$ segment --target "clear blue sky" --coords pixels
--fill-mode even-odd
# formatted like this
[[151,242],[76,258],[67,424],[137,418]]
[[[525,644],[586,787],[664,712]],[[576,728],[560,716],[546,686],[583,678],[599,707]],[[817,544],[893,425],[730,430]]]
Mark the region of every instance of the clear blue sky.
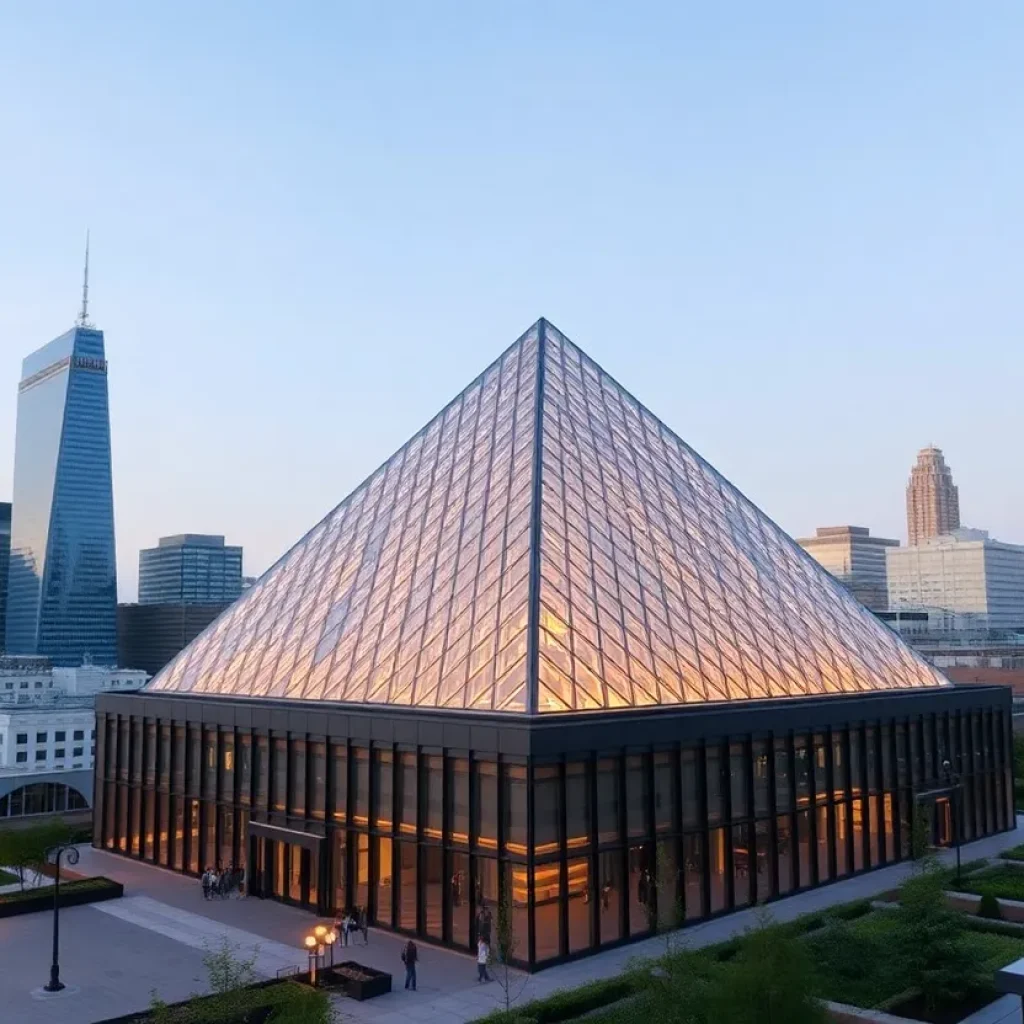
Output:
[[1023,543],[1024,230],[1024,10],[1019,3],[426,3],[21,3],[0,7],[0,497],[10,493],[19,359],[70,326],[77,307],[83,232],[93,229],[93,320],[107,331],[121,598],[135,597],[138,549],[173,531],[219,531],[246,548],[246,571],[260,572],[540,315],[551,319],[794,535],[846,521],[904,536],[904,486],[917,449],[930,441],[944,448],[960,488],[965,521]]

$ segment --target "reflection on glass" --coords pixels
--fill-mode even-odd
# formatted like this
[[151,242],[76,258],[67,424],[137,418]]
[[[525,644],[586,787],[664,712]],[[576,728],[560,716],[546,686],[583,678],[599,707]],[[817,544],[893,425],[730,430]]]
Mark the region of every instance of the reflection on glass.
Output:
[[439,847],[423,846],[423,879],[422,886],[424,902],[424,924],[427,935],[439,939],[443,938],[444,851]]
[[699,919],[707,913],[703,903],[703,854],[702,837],[698,834],[688,834],[683,836],[683,843],[685,902],[685,916],[687,920]]
[[636,935],[650,930],[653,924],[652,917],[656,906],[654,865],[650,847],[646,844],[630,846],[628,851],[629,921],[630,935]]
[[415,931],[417,927],[417,848],[414,842],[398,842],[399,886],[397,892],[398,904],[396,918],[397,927],[410,931]]
[[534,852],[536,856],[557,852],[559,848],[559,836],[561,816],[561,782],[557,765],[537,765],[534,770]]
[[473,761],[474,777],[474,807],[477,832],[475,839],[477,847],[487,850],[497,850],[498,805],[497,794],[497,765],[493,762]]
[[567,762],[566,767],[566,845],[569,850],[577,850],[585,848],[590,843],[590,819],[589,762]]
[[376,907],[375,921],[386,926],[391,926],[392,915],[393,885],[392,839],[385,837],[376,837],[374,841],[376,845],[377,863]]
[[505,829],[504,834],[506,852],[519,855],[525,855],[527,850],[527,808],[526,785],[526,766],[505,763],[502,767],[504,790]]
[[620,817],[619,758],[600,758],[597,763],[597,794],[599,843],[621,842],[620,827]]
[[347,877],[347,833],[343,830],[336,830],[333,834],[334,851],[332,857],[332,906],[336,912],[344,913],[349,908],[346,883]]
[[622,937],[621,919],[622,895],[622,851],[607,851],[599,854],[599,917],[600,939],[602,944],[616,941]]
[[798,842],[798,887],[807,887],[813,883],[812,870],[810,824],[810,811],[801,811],[796,815]]
[[349,793],[350,813],[352,824],[365,827],[368,823],[370,787],[370,769],[369,750],[361,747],[353,747],[351,751],[353,778],[353,791]]
[[570,954],[589,948],[593,944],[591,932],[592,911],[592,898],[589,858],[571,858],[567,864],[567,887],[568,942]]
[[818,879],[820,883],[832,878],[829,860],[829,848],[831,837],[828,821],[828,808],[824,805],[820,805],[815,808],[817,837],[817,851]]
[[452,942],[458,945],[470,946],[470,857],[464,853],[450,853],[451,875],[449,893],[451,913]]
[[373,749],[373,792],[374,826],[389,831],[392,827],[394,810],[393,769],[393,754],[391,750]]
[[794,873],[796,866],[796,853],[792,823],[790,814],[780,814],[776,820],[776,835],[778,890],[780,896],[792,891],[795,886],[794,879]]
[[710,894],[711,901],[710,912],[715,913],[725,909],[726,903],[726,885],[725,880],[726,858],[726,837],[724,828],[717,828],[710,831],[709,836],[709,852],[710,862],[709,866]]
[[424,789],[422,805],[425,816],[422,826],[424,838],[440,841],[443,837],[443,810],[444,790],[443,757],[435,755],[421,755],[422,774],[421,779]]
[[330,744],[330,768],[332,781],[333,801],[331,815],[334,820],[342,822],[346,821],[348,792],[348,752],[345,744]]
[[416,754],[411,752],[403,752],[398,755],[399,759],[397,777],[399,791],[397,801],[399,812],[399,831],[407,835],[415,835],[417,830],[417,802],[418,796]]
[[842,802],[835,805],[834,813],[835,817],[836,874],[837,878],[845,875],[849,872],[848,855],[848,846],[849,834],[847,808],[846,804]]
[[535,949],[537,962],[559,956],[561,943],[561,920],[560,865],[556,862],[548,862],[534,866],[534,893]]
[[732,826],[733,882],[733,888],[734,906],[739,907],[749,904],[750,898],[751,873],[753,862],[751,846],[750,826],[746,824]]
[[450,833],[449,840],[452,845],[462,847],[469,846],[470,816],[470,794],[469,763],[467,758],[448,758],[449,782],[448,789]]
[[682,791],[682,822],[684,830],[697,827],[700,819],[699,784],[697,758],[698,752],[692,749],[684,749],[681,753]]
[[369,850],[369,836],[362,834],[357,834],[355,838],[356,848],[356,860],[353,893],[355,908],[367,910],[368,906],[370,875]]

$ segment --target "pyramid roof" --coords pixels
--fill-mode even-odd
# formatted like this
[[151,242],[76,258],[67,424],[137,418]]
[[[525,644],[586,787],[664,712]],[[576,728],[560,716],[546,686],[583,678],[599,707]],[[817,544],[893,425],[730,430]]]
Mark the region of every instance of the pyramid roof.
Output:
[[551,324],[540,319],[428,424],[300,540],[263,577],[149,683],[150,691],[536,714],[823,695],[950,685],[737,490]]

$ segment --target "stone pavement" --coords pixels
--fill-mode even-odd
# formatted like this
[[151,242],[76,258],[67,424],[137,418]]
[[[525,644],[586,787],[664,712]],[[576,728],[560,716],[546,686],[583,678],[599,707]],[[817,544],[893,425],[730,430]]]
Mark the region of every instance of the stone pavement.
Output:
[[1014,995],[1005,995],[968,1018],[961,1024],[1021,1024],[1022,1019],[1021,1006],[1021,997]]
[[[78,871],[83,874],[104,874],[126,884],[125,899],[62,912],[62,974],[79,991],[44,1002],[33,998],[30,989],[46,981],[50,916],[41,914],[0,921],[0,1020],[14,1024],[85,1024],[147,1006],[151,989],[169,1002],[205,990],[204,944],[217,945],[222,934],[243,951],[259,947],[257,966],[263,975],[304,962],[302,940],[317,918],[293,907],[255,899],[203,900],[198,882],[162,869],[83,847]],[[371,929],[369,945],[351,949],[352,959],[393,973],[394,992],[363,1004],[340,998],[337,1005],[344,1019],[379,1024],[463,1024],[500,1006],[503,994],[497,983],[478,985],[473,957],[419,943],[418,992],[404,992],[400,954],[404,938]],[[529,976],[515,974],[519,1003],[620,972],[633,958],[658,955],[664,948],[663,937],[617,948]],[[768,907],[772,917],[779,921],[893,888],[912,870],[911,865],[897,865],[777,901]],[[759,910],[750,909],[685,929],[685,942],[694,947],[720,942],[754,925]],[[993,854],[1024,841],[1024,818],[1019,818],[1016,831],[963,846],[964,861]],[[1000,1000],[973,1018],[969,1024],[1022,1024],[1019,1008]],[[941,858],[951,863],[954,852],[945,850]]]

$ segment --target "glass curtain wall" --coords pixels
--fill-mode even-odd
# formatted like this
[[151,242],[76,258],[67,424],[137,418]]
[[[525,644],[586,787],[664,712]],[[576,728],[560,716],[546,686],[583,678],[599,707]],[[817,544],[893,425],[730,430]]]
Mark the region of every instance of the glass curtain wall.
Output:
[[[285,891],[320,912],[363,906],[376,925],[471,950],[480,934],[496,942],[499,904],[506,899],[515,934],[515,961],[543,965],[770,899],[909,857],[914,823],[928,792],[948,789],[943,802],[927,807],[930,843],[952,843],[959,815],[963,841],[1009,827],[1013,820],[1009,721],[1001,709],[861,721],[837,728],[719,737],[673,747],[599,751],[531,763],[452,749],[415,748],[110,715],[99,717],[95,816],[95,845],[188,873],[246,864],[250,819],[324,837],[320,856],[293,857]],[[0,804],[8,815],[36,812],[35,791]]]

